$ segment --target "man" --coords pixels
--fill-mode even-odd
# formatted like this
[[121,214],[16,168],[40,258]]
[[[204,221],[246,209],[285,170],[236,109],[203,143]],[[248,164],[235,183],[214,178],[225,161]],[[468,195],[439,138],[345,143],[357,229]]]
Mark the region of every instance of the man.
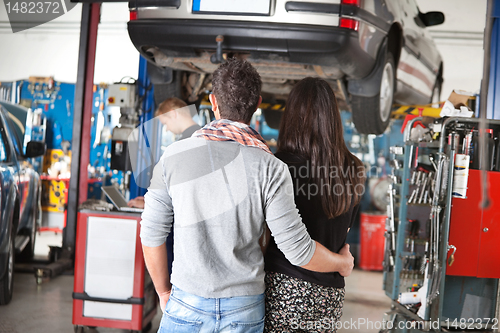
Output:
[[[155,117],[158,117],[159,121],[170,131],[176,135],[179,135],[178,140],[189,138],[196,131],[201,128],[193,119],[187,104],[182,100],[176,97],[172,97],[163,101],[158,107],[155,113]],[[127,203],[128,207],[144,208],[144,196],[138,196]]]
[[[259,240],[264,233],[266,223],[272,233],[278,246],[292,264],[320,272],[337,271],[346,276],[352,272],[353,260],[347,244],[337,255],[311,239],[302,222],[294,203],[292,182],[287,166],[273,156],[261,136],[248,125],[254,112],[262,100],[260,96],[261,80],[256,70],[246,61],[230,59],[219,67],[213,74],[213,94],[209,96],[216,120],[195,133],[191,138],[170,145],[155,168],[151,184],[145,197],[145,209],[142,215],[141,236],[146,264],[160,299],[160,305],[164,313],[159,332],[225,332],[262,332],[264,323],[264,262]],[[175,232],[174,252],[175,258],[170,282],[166,271],[167,253],[163,244],[173,225]]]
[[167,129],[176,135],[179,135],[178,140],[189,138],[196,131],[201,128],[193,119],[190,110],[185,102],[180,99],[175,97],[171,97],[162,102],[155,113],[155,117],[158,117],[162,124],[166,126]]

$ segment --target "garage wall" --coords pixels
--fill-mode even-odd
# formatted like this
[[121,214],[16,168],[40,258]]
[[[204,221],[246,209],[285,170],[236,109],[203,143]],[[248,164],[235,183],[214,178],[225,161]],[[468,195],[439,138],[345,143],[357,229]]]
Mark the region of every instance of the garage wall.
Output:
[[[4,5],[0,3],[0,81],[10,81],[26,79],[30,76],[53,76],[58,81],[76,83],[81,13],[81,3],[66,14],[52,21],[35,28],[13,34],[8,23],[7,14]],[[130,41],[126,28],[126,24],[129,16],[127,3],[104,3],[101,9],[101,22],[99,26],[96,56],[95,83],[105,82],[109,83],[118,81],[125,76],[137,78],[139,59],[139,54]]]
[[[76,82],[79,38],[79,24],[81,16],[81,5],[79,4],[67,14],[42,26],[14,34],[11,32],[4,6],[0,5],[0,81],[10,81],[26,78],[31,75],[42,76],[54,76],[56,80],[67,82]],[[446,98],[454,88],[475,92],[479,92],[483,63],[483,37],[486,9],[486,0],[416,0],[422,12],[436,10],[445,12],[446,19],[444,25],[428,28],[444,58],[444,81],[442,98]],[[99,27],[95,79],[95,83],[119,81],[123,76],[137,77],[139,55],[130,41],[126,29],[128,18],[127,3],[106,3],[102,5],[101,23]]]
[[448,0],[444,1],[428,0],[417,0],[421,12],[436,11],[442,11],[445,15],[445,23],[435,27],[428,28],[442,55],[444,64],[444,83],[441,97],[443,100],[448,97],[453,89],[460,89],[475,93],[479,93],[483,69],[483,38],[486,16],[486,8],[487,0]]

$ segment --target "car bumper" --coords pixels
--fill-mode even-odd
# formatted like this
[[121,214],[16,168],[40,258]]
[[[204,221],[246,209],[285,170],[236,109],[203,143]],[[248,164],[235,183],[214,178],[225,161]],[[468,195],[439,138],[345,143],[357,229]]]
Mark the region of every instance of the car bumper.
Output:
[[[375,59],[360,47],[359,38],[357,31],[334,27],[235,21],[191,20],[149,19],[128,22],[128,29],[131,40],[143,56],[153,61],[151,53],[145,51],[154,46],[168,57],[187,57],[192,58],[200,55],[202,51],[215,52],[216,46],[215,38],[219,35],[225,36],[222,48],[224,52],[243,53],[250,53],[250,59],[273,59],[287,63],[316,65],[339,68],[344,75],[353,78],[362,78],[369,74],[375,64]],[[276,54],[275,58],[269,55]]]

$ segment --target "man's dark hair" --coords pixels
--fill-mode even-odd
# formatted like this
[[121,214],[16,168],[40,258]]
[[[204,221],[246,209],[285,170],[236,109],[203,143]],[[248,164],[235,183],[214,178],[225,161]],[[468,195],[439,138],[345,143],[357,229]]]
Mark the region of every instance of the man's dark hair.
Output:
[[247,61],[234,58],[230,58],[224,63],[219,66],[217,70],[213,73],[212,86],[213,93],[216,97],[221,118],[240,122],[249,123],[258,105],[262,85],[260,76],[256,69]]

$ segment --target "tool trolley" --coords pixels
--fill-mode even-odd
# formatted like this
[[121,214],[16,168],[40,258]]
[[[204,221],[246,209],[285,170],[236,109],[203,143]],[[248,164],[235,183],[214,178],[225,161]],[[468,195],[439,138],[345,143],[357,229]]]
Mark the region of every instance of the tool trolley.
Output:
[[104,327],[128,330],[134,333],[147,332],[152,328],[152,321],[157,312],[157,296],[151,279],[146,269],[139,237],[140,233],[140,214],[117,212],[107,212],[87,210],[80,210],[78,214],[78,226],[76,242],[76,247],[73,301],[73,323],[75,333],[81,333],[85,331],[85,327]]
[[[412,126],[424,118],[418,117],[409,122],[405,132],[403,147],[391,147],[392,154],[388,212],[384,266],[383,287],[387,296],[393,300],[391,311],[386,313],[381,332],[400,332],[499,331],[499,296],[498,279],[500,275],[500,144],[500,121],[486,120],[485,130],[480,125],[480,120],[472,118],[441,118],[430,125],[430,132],[419,137],[412,137]],[[483,194],[487,194],[487,205],[482,205]],[[483,134],[486,138],[483,145],[478,143]],[[483,187],[483,176],[489,186]]]

